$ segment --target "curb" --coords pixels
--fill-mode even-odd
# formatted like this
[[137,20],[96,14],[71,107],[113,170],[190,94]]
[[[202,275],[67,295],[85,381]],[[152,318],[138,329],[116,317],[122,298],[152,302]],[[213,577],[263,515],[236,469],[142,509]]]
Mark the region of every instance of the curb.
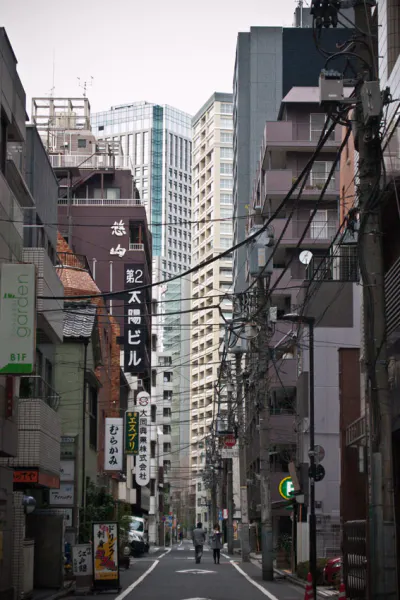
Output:
[[[274,573],[281,578],[286,580],[295,585],[304,589],[306,588],[306,582],[291,574],[285,572],[278,569],[274,568]],[[250,561],[257,567],[261,568],[259,559],[255,557],[250,556]],[[321,598],[325,598],[327,597],[324,593],[317,589],[317,595]],[[339,598],[339,594],[334,595],[329,595],[329,597],[334,599]]]
[[61,598],[63,598],[72,594],[75,592],[75,587],[74,582],[71,582],[71,584],[63,589],[55,593],[50,596],[47,596],[41,600],[58,600]]

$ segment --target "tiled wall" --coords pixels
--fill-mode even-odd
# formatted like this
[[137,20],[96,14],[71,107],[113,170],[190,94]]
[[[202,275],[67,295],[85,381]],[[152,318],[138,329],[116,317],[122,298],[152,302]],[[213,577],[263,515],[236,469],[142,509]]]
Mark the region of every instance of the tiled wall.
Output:
[[39,399],[19,399],[19,404],[18,427],[19,432],[18,447],[18,457],[10,460],[10,466],[32,467],[35,466],[55,474],[59,474],[60,464],[60,446],[61,428],[59,415],[43,401]]
[[13,497],[13,553],[12,564],[13,584],[15,591],[15,599],[18,600],[21,598],[21,593],[23,589],[24,574],[23,553],[23,541],[25,537],[25,515],[22,503],[23,497],[23,492],[14,492]]

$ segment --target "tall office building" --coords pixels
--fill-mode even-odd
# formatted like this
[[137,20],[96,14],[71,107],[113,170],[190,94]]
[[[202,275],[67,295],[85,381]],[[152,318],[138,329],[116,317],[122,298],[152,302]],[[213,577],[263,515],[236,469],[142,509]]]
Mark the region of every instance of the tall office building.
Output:
[[[192,145],[191,140],[191,116],[172,107],[145,102],[136,102],[113,107],[107,111],[90,115],[92,131],[100,142],[117,142],[121,145],[123,154],[129,158],[136,185],[145,208],[152,235],[153,259],[153,281],[165,280],[190,268],[191,262],[192,181],[191,164]],[[158,300],[157,313],[163,313],[159,320],[159,351],[168,353],[171,358],[167,373],[173,371],[171,429],[170,478],[172,490],[178,490],[187,480],[187,471],[189,464],[189,386],[190,374],[189,363],[190,343],[189,339],[190,323],[189,313],[179,314],[190,307],[190,288],[190,279],[182,278],[163,285]]]
[[[193,223],[192,230],[193,264],[196,265],[231,247],[233,242],[232,216],[233,194],[233,145],[232,94],[214,93],[193,118]],[[209,434],[216,411],[213,385],[218,378],[219,353],[220,343],[225,330],[219,309],[208,307],[219,303],[214,296],[232,290],[232,257],[228,256],[209,265],[200,268],[192,276],[192,309],[203,309],[192,313],[191,352],[191,457],[192,495],[196,494],[196,519],[206,523],[208,518],[207,497],[201,474],[205,465],[205,437]],[[226,319],[230,319],[232,314],[232,302],[225,298],[220,305]]]

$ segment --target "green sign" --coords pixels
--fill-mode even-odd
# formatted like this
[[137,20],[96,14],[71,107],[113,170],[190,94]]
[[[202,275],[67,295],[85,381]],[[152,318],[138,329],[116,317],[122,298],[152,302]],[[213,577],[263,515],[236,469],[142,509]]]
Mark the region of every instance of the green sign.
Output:
[[279,485],[279,492],[282,497],[286,500],[292,499],[293,498],[294,488],[293,483],[291,477],[287,477],[282,480],[281,481]]
[[127,411],[125,414],[125,454],[136,455],[138,454],[138,429],[139,413],[136,411]]
[[0,374],[31,374],[34,370],[34,366],[36,342],[36,272],[34,264],[17,263],[7,264],[3,263],[1,267],[0,286]]

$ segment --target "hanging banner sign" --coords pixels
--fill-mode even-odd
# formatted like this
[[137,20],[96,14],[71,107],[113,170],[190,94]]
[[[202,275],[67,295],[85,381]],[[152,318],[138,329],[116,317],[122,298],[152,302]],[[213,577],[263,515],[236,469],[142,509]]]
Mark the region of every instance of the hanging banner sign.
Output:
[[119,589],[118,545],[119,547],[118,532],[118,524],[115,522],[107,523],[93,523],[92,535],[93,543],[93,581],[95,589]]
[[150,435],[151,409],[151,404],[150,395],[146,392],[140,392],[137,396],[137,408],[139,416],[139,452],[136,461],[135,475],[137,484],[141,486],[146,486],[150,480],[150,448],[151,444]]
[[146,306],[146,290],[141,289],[135,290],[148,282],[145,276],[145,264],[124,264],[124,276],[126,295],[124,313],[125,311],[124,328],[124,371],[128,373],[133,373],[137,374],[142,373],[149,368],[149,363],[146,348],[146,344],[148,337],[148,324],[145,317],[147,313]]
[[104,471],[123,471],[123,418],[105,418],[105,440]]
[[139,413],[136,411],[127,411],[125,414],[125,453],[134,455],[138,454],[139,446]]

